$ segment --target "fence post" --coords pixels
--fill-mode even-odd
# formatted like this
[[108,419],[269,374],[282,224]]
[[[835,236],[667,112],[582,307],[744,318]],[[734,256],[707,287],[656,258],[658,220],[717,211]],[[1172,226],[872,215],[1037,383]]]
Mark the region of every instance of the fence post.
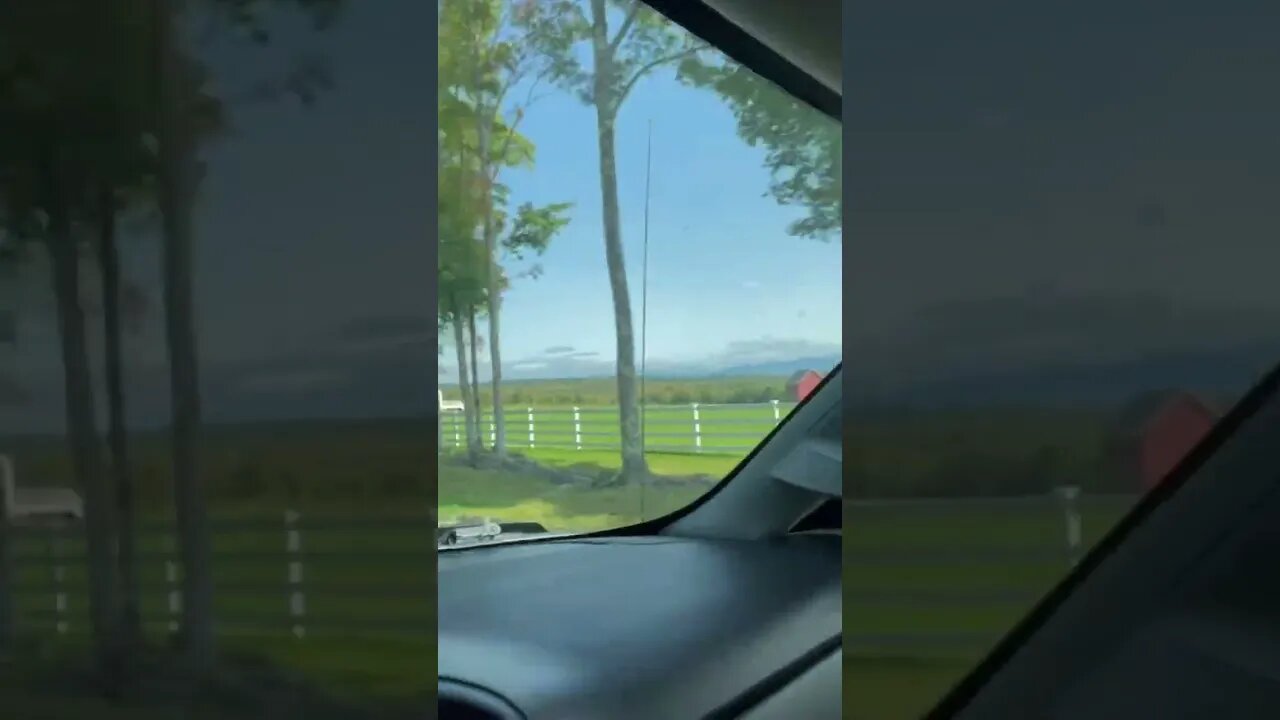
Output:
[[303,620],[305,613],[305,596],[302,588],[303,576],[303,564],[301,560],[301,534],[296,525],[300,517],[296,511],[286,510],[284,516],[286,535],[286,552],[289,557],[287,580],[290,588],[289,599],[289,613],[293,622],[292,631],[295,637],[301,639],[306,635]]
[[61,635],[68,632],[67,612],[68,608],[67,596],[64,586],[66,577],[65,568],[61,559],[61,539],[58,528],[54,528],[50,537],[49,552],[53,566],[55,625],[56,632]]
[[1062,504],[1064,516],[1066,535],[1066,544],[1068,553],[1069,563],[1074,566],[1080,560],[1082,540],[1081,526],[1082,526],[1078,502],[1080,491],[1079,486],[1061,486],[1055,490]]
[[179,629],[179,620],[181,613],[181,595],[178,585],[178,565],[173,558],[176,551],[176,545],[172,535],[166,535],[164,545],[166,555],[165,566],[165,578],[167,589],[167,607],[169,618],[168,627],[171,633],[176,633]]
[[456,449],[462,446],[460,435],[459,425],[456,411],[449,414],[453,431],[453,445],[452,447]]
[[532,450],[535,446],[535,432],[534,411],[532,407],[528,407],[527,410],[528,434],[528,447]]
[[573,413],[573,418],[575,445],[576,450],[582,450],[581,422],[580,407],[574,406],[572,411]]
[[692,403],[693,428],[695,452],[701,452],[702,448],[702,434],[701,432],[699,403]]
[[780,402],[776,399],[770,401],[772,406],[773,418],[775,425],[780,423],[781,416],[779,403]]

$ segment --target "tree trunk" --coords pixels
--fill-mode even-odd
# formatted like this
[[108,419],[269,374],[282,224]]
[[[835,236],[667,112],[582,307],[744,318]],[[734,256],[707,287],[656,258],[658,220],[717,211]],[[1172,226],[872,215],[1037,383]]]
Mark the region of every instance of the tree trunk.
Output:
[[476,312],[473,306],[468,313],[468,329],[471,372],[470,397],[476,409],[474,415],[475,431],[479,447],[484,448],[485,438],[483,430],[483,409],[480,400],[478,373],[478,339],[476,323]]
[[459,386],[464,408],[464,420],[467,450],[469,461],[475,464],[478,458],[478,440],[475,436],[475,428],[474,415],[479,409],[471,403],[467,397],[470,384],[468,372],[466,345],[463,316],[460,305],[456,298],[452,298],[450,313],[452,317],[450,321],[453,327],[459,374]]
[[489,252],[489,274],[487,308],[489,335],[488,346],[491,368],[492,416],[494,427],[493,451],[499,460],[505,458],[506,451],[505,436],[505,421],[501,387],[502,381],[502,364],[500,346],[500,289],[497,282],[495,269],[497,264],[493,257],[494,247],[492,223],[486,218],[486,245]]
[[169,0],[157,0],[159,93],[159,200],[163,230],[163,280],[165,321],[170,380],[172,468],[179,552],[182,568],[181,594],[183,611],[181,637],[183,653],[189,670],[200,675],[212,669],[215,653],[209,535],[205,492],[198,462],[201,422],[197,343],[195,332],[192,266],[193,240],[192,214],[199,169],[190,115],[193,95],[178,36],[180,23]]
[[104,370],[108,409],[108,427],[107,438],[111,461],[112,478],[116,495],[116,520],[122,641],[132,646],[140,645],[142,634],[138,598],[138,581],[136,569],[133,480],[127,439],[120,304],[119,256],[116,238],[116,208],[114,194],[110,189],[103,191],[100,201],[100,219],[98,253],[102,279],[102,298],[104,333]]
[[505,458],[506,450],[505,421],[501,389],[502,377],[502,366],[500,344],[500,268],[498,264],[496,242],[497,226],[494,221],[492,146],[491,128],[493,114],[481,109],[478,131],[479,163],[485,182],[484,211],[482,229],[486,258],[486,291],[488,326],[489,330],[488,347],[491,368],[492,420],[494,427],[493,452],[499,460]]
[[115,555],[116,536],[112,526],[110,495],[102,471],[102,461],[96,430],[94,401],[84,313],[80,303],[79,255],[65,211],[55,207],[49,211],[49,257],[58,318],[65,393],[66,432],[74,474],[83,494],[88,567],[90,628],[95,648],[95,655],[103,679],[111,686],[120,661],[117,651],[119,613],[116,600],[118,589]]
[[14,629],[14,611],[13,574],[10,535],[11,490],[16,480],[12,473],[12,465],[8,458],[0,457],[0,662],[5,662],[13,649]]
[[615,124],[617,108],[612,96],[614,89],[614,65],[609,45],[605,0],[592,0],[593,26],[593,44],[595,67],[593,91],[596,107],[605,253],[614,307],[617,356],[616,363],[617,390],[619,407],[622,466],[620,477],[621,482],[643,481],[648,475],[641,434],[632,313],[621,234],[616,165]]

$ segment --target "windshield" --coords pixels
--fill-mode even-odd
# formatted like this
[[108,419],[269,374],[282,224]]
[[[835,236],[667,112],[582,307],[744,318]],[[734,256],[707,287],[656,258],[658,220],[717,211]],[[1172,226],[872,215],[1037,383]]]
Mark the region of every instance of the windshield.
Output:
[[532,531],[578,532],[619,526],[662,515],[688,504],[722,478],[808,395],[841,358],[841,136],[838,122],[805,105],[637,2],[600,3],[448,0],[440,4],[439,363],[438,521],[443,545]]

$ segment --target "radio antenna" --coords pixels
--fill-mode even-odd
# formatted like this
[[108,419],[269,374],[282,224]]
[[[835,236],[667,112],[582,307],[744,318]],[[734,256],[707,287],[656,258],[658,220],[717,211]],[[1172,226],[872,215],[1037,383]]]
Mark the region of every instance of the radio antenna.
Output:
[[[641,294],[641,343],[640,394],[640,417],[641,451],[643,455],[647,452],[647,400],[646,387],[647,371],[647,283],[649,248],[649,215],[651,184],[653,119],[649,119],[646,159],[646,170],[644,204]],[[642,478],[640,492],[640,518],[645,519],[645,488],[648,483],[647,478]]]

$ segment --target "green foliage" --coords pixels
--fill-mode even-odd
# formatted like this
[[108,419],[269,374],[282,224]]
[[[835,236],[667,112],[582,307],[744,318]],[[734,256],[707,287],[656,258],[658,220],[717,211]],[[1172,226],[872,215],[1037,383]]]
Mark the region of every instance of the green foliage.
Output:
[[496,290],[501,293],[510,281],[485,245],[485,229],[496,235],[509,227],[509,232],[497,245],[519,260],[529,253],[540,255],[555,235],[568,223],[569,204],[553,204],[538,208],[526,202],[512,213],[508,210],[509,188],[498,180],[502,169],[533,166],[536,147],[516,130],[532,100],[510,101],[511,94],[536,81],[531,49],[514,27],[513,7],[504,0],[442,0],[439,17],[439,70],[440,216],[438,227],[441,246],[440,287],[441,327],[453,321],[454,311],[464,317],[487,306],[490,274],[497,269]]
[[739,136],[752,147],[763,147],[766,152],[765,164],[772,176],[769,192],[781,205],[803,208],[807,215],[787,228],[792,235],[820,239],[839,238],[842,221],[842,128],[837,121],[827,118],[744,67],[726,60],[708,62],[702,57],[691,57],[681,61],[679,77],[691,86],[711,89],[724,99],[736,118]]
[[[519,4],[518,22],[524,30],[530,46],[537,48],[542,58],[543,70],[552,81],[587,104],[597,107],[605,118],[614,118],[631,91],[639,81],[660,68],[671,66],[710,48],[638,0],[526,0]],[[583,65],[579,44],[593,44],[591,68]]]
[[[129,204],[151,201],[155,187],[157,122],[159,114],[155,85],[159,71],[154,54],[154,3],[143,0],[120,0],[104,5],[77,0],[52,0],[40,3],[6,3],[0,7],[0,173],[0,220],[9,239],[40,239],[52,209],[88,222],[98,211],[104,188]],[[207,72],[190,57],[182,57],[186,83],[193,90],[187,112],[199,139],[215,136],[227,127],[223,104],[209,92]]]
[[[530,254],[541,256],[550,244],[551,239],[570,223],[568,212],[573,205],[569,203],[556,203],[538,208],[530,203],[524,203],[517,210],[511,230],[501,242],[503,249],[517,260],[523,260]],[[535,277],[540,273],[540,269],[536,267],[527,274]]]

